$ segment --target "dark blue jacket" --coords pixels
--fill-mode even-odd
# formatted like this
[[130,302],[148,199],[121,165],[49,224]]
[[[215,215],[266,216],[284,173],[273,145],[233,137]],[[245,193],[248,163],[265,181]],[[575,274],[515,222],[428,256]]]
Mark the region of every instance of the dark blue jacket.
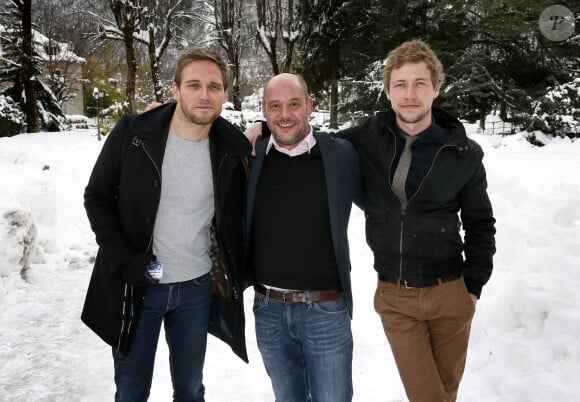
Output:
[[[330,137],[328,134],[315,131],[314,135],[320,150],[324,168],[328,199],[328,207],[330,218],[331,233],[340,279],[351,317],[353,304],[352,291],[350,276],[351,269],[347,231],[352,203],[354,200],[358,205],[362,205],[363,199],[362,180],[357,153],[352,144],[347,141]],[[256,143],[256,156],[251,164],[250,175],[248,179],[246,225],[246,239],[250,239],[252,216],[253,218],[255,196],[257,185],[265,156],[265,152],[270,136],[259,137]],[[284,228],[276,228],[272,230],[284,230]],[[248,267],[251,273],[253,267]]]

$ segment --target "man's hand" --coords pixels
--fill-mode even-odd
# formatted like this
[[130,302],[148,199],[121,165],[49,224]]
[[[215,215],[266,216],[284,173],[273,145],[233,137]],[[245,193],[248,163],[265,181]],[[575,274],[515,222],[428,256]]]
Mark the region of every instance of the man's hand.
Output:
[[156,102],[152,102],[145,107],[145,112],[146,112],[162,105],[162,103]]
[[130,261],[119,268],[121,275],[126,282],[134,286],[143,287],[148,287],[157,284],[159,281],[153,278],[146,269],[147,264],[157,259],[154,255],[147,253],[141,253],[135,255]]
[[248,126],[244,134],[252,145],[253,149],[252,150],[252,155],[254,156],[256,155],[255,148],[255,144],[258,137],[262,135],[262,123],[260,122],[256,122],[249,125]]

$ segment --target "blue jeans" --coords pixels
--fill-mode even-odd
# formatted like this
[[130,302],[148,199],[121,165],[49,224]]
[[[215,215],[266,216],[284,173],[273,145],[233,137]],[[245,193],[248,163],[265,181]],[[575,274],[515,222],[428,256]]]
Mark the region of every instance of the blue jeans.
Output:
[[270,299],[268,290],[266,296],[256,292],[254,300],[254,308],[257,344],[267,372],[271,379],[276,402],[348,402],[352,400],[352,363],[353,343],[350,318],[344,295],[333,301],[294,303],[286,303]]
[[169,351],[171,375],[174,389],[173,400],[181,402],[185,401],[204,402],[204,387],[202,383],[202,372],[206,350],[210,303],[211,287],[210,274],[189,281],[169,284],[159,284],[146,289],[142,309],[132,342],[126,355],[113,350],[116,390],[115,401],[146,401],[149,396],[153,375],[155,355],[162,321],[163,322]]

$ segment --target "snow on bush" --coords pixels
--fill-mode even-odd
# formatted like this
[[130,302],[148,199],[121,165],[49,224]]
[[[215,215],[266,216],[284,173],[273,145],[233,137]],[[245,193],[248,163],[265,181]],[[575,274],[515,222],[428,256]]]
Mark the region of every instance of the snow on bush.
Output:
[[16,202],[7,204],[0,204],[1,217],[0,218],[0,235],[2,239],[0,243],[0,253],[3,257],[0,267],[0,277],[4,276],[8,276],[13,273],[19,273],[24,276],[25,272],[29,267],[30,258],[33,252],[36,243],[37,231],[31,211],[18,203]]

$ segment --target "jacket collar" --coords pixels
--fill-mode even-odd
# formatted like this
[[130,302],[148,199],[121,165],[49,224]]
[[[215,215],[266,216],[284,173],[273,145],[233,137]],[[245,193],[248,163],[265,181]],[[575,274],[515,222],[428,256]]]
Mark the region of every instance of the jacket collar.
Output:
[[[468,140],[464,126],[459,120],[443,110],[436,107],[432,107],[432,114],[434,119],[437,124],[447,130],[449,133],[447,144],[453,145],[457,145],[463,148],[467,144]],[[386,110],[388,111],[378,113],[380,124],[387,128],[388,128],[395,132],[395,112],[391,109]]]
[[[145,140],[149,140],[157,138],[167,131],[177,104],[176,102],[170,102],[136,116],[131,123],[131,129],[136,135]],[[236,156],[240,156],[245,157],[250,155],[252,150],[252,146],[241,131],[220,116],[212,125],[210,133],[210,137],[218,146],[223,147],[225,151]]]

